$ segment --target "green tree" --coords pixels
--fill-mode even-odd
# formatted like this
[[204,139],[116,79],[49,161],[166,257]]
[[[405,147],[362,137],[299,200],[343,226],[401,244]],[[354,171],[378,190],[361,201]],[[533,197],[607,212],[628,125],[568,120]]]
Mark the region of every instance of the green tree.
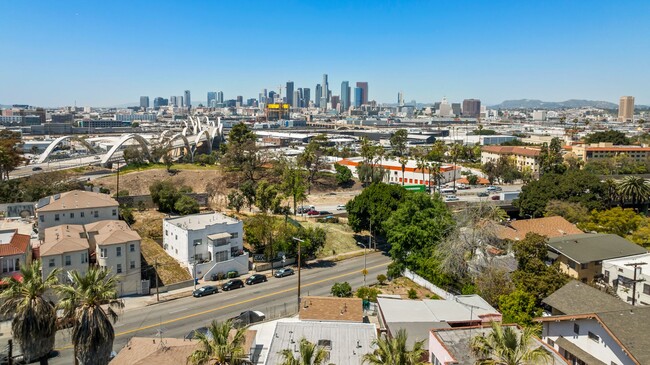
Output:
[[499,297],[498,306],[503,316],[503,323],[516,323],[525,326],[529,326],[533,324],[533,319],[540,316],[542,312],[541,308],[537,307],[536,299],[534,295],[519,289],[503,296]]
[[127,165],[144,165],[147,163],[146,158],[144,154],[139,147],[135,146],[129,146],[123,150],[123,157]]
[[355,294],[356,297],[362,299],[367,300],[371,302],[376,302],[377,300],[377,296],[382,293],[379,289],[372,287],[363,286],[359,288],[358,288]]
[[120,205],[119,210],[119,215],[120,219],[124,220],[127,224],[131,225],[136,222],[133,213],[133,209],[124,205]]
[[562,163],[564,162],[562,154],[562,145],[559,138],[556,137],[551,140],[550,146],[544,143],[540,152],[539,160],[540,166],[540,174],[551,173],[557,173],[561,174],[566,170],[566,166]]
[[279,194],[279,190],[277,185],[270,183],[266,181],[263,181],[258,184],[256,191],[256,204],[260,211],[265,212],[270,210],[274,210],[280,205]]
[[612,130],[608,130],[606,131],[596,132],[588,135],[584,138],[584,142],[588,144],[592,144],[596,143],[607,142],[611,143],[615,145],[630,145],[631,141],[626,137],[624,133],[618,131]]
[[474,186],[478,184],[479,180],[478,176],[474,175],[475,174],[471,174],[467,176],[468,184]]
[[599,211],[593,210],[585,223],[579,224],[579,228],[585,231],[593,231],[601,233],[610,233],[625,237],[638,229],[641,225],[645,224],[645,219],[640,215],[631,209],[624,209],[620,207],[615,207],[608,210]]
[[650,183],[643,178],[635,176],[627,176],[618,183],[618,193],[621,198],[632,202],[632,206],[639,211],[641,207],[645,205],[650,199]]
[[199,213],[200,209],[198,202],[193,198],[186,195],[182,195],[174,204],[174,211],[181,215],[186,215]]
[[23,157],[19,147],[21,143],[21,138],[20,133],[4,129],[0,131],[0,180],[9,180],[9,173],[28,160]]
[[379,284],[380,285],[384,285],[387,280],[387,279],[386,275],[382,274],[378,274],[376,278]]
[[475,365],[536,365],[548,363],[551,359],[550,353],[542,346],[534,347],[535,335],[535,329],[530,327],[523,328],[519,336],[513,326],[503,326],[496,322],[492,322],[492,331],[486,335],[478,335],[471,339],[470,347],[472,352],[477,358]]
[[158,207],[161,212],[171,212],[174,210],[174,206],[176,202],[181,196],[181,194],[178,190],[176,186],[169,180],[164,180],[160,181],[157,181],[150,185],[149,189],[152,200]]
[[338,185],[343,186],[349,185],[353,180],[353,175],[350,169],[346,166],[341,165],[337,163],[334,166],[334,167],[336,171],[336,180]]
[[562,217],[568,221],[574,224],[581,223],[589,219],[589,211],[581,203],[575,202],[569,202],[557,200],[549,200],[546,206],[544,215],[545,217],[558,216]]
[[241,181],[251,181],[256,182],[261,168],[265,161],[259,153],[259,149],[256,143],[256,136],[246,124],[240,123],[232,127],[228,135],[228,139],[222,161],[223,166],[232,171],[237,171],[241,173]]
[[285,349],[280,352],[283,358],[281,365],[320,365],[324,364],[327,358],[327,351],[322,347],[312,343],[305,338],[302,338],[299,343],[298,357],[295,357],[293,349]]
[[281,189],[284,195],[293,199],[293,209],[294,215],[297,214],[297,202],[306,199],[307,184],[306,184],[303,171],[293,164],[288,162],[283,169],[282,178]]
[[363,362],[372,365],[421,365],[426,364],[422,360],[427,351],[424,348],[424,340],[418,341],[414,343],[412,348],[408,348],[407,343],[408,337],[405,329],[400,329],[395,336],[389,339],[385,334],[373,340],[374,352],[363,355]]
[[337,282],[332,286],[331,290],[331,294],[335,297],[352,297],[352,289],[349,283],[347,282]]
[[63,309],[66,317],[75,319],[72,331],[72,340],[75,356],[79,361],[81,365],[106,365],[109,361],[115,335],[111,320],[116,323],[118,315],[113,308],[123,308],[123,302],[117,298],[118,294],[117,289],[118,279],[105,270],[91,266],[86,274],[82,275],[75,271],[70,272],[71,283],[67,285],[62,285],[56,288],[60,298],[59,307]]
[[306,228],[301,228],[298,233],[299,237],[305,241],[301,245],[301,259],[303,260],[303,264],[308,258],[314,258],[318,252],[323,248],[326,242],[327,232],[323,228],[317,227],[310,227]]
[[59,269],[52,270],[44,280],[41,271],[41,264],[39,260],[34,260],[29,266],[21,266],[20,271],[22,278],[22,282],[12,277],[8,279],[8,286],[0,293],[0,297],[3,301],[0,310],[1,315],[12,317],[11,328],[12,336],[17,342],[25,358],[28,363],[35,360],[40,359],[42,364],[47,364],[48,355],[54,347],[56,330],[56,312],[53,303],[45,298],[45,293],[55,287],[58,282]]
[[242,194],[236,191],[233,191],[229,193],[227,197],[228,203],[227,207],[231,209],[234,209],[238,214],[244,205],[245,200]]
[[252,211],[252,206],[256,203],[257,191],[257,184],[251,180],[247,180],[240,185],[239,189],[245,201],[245,203],[248,207],[249,211]]
[[215,320],[209,325],[207,334],[200,332],[196,332],[198,347],[187,359],[187,364],[200,365],[216,364],[223,365],[241,365],[249,363],[244,347],[246,336],[246,328],[234,328],[231,321],[220,323]]
[[394,133],[393,133],[389,140],[394,155],[398,157],[404,156],[407,151],[407,145],[408,133],[406,129],[399,129]]
[[386,232],[383,227],[384,223],[392,213],[397,208],[404,197],[408,192],[399,186],[380,183],[373,184],[366,188],[358,195],[347,203],[346,208],[348,215],[348,221],[351,228],[356,232],[363,230],[369,230],[372,223],[372,233],[382,235]]
[[318,172],[326,167],[327,165],[324,155],[324,150],[323,145],[327,142],[327,138],[323,133],[312,138],[307,145],[302,153],[298,157],[298,163],[304,166],[308,172],[307,180],[308,184],[308,194],[311,194],[311,188],[315,181]]

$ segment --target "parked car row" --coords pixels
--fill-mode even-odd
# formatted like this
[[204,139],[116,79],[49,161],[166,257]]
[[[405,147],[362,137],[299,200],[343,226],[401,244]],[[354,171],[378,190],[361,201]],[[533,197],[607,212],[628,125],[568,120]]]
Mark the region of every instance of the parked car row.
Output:
[[[240,279],[230,279],[220,287],[222,291],[227,291],[242,288],[246,285],[253,285],[269,281],[265,275],[261,274],[253,274],[246,279],[245,282]],[[220,291],[217,285],[206,285],[193,291],[193,297],[201,297],[217,293]],[[283,268],[276,271],[274,275],[277,278],[293,275],[295,273],[293,269],[289,268]]]

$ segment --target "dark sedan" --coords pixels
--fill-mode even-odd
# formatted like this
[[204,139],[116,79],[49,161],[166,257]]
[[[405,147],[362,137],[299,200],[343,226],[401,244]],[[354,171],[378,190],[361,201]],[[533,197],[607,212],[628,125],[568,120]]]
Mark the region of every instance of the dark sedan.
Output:
[[237,317],[230,318],[231,323],[234,328],[241,328],[249,325],[255,323],[259,322],[264,321],[265,317],[264,313],[257,311],[249,311],[251,310],[240,313]]
[[252,275],[246,279],[246,285],[252,285],[260,283],[265,282],[267,281],[267,277],[265,275],[261,274],[254,274]]
[[193,296],[196,297],[200,297],[211,294],[218,293],[218,288],[215,286],[204,286],[194,291],[193,292]]
[[274,275],[275,277],[279,278],[292,275],[294,274],[294,270],[290,268],[284,268],[276,271]]
[[244,287],[244,283],[242,280],[238,279],[232,279],[222,285],[222,290],[227,291],[235,289]]
[[189,332],[184,338],[187,340],[197,339],[199,333],[205,335],[207,335],[208,331],[209,331],[207,327],[202,327],[198,328]]

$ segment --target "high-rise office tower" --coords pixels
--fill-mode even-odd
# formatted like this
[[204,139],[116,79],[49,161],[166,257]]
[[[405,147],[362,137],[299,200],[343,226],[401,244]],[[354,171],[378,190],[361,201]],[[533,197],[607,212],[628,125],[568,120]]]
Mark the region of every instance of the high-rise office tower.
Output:
[[355,87],[354,90],[354,106],[355,108],[359,108],[363,103],[363,89],[360,87]]
[[289,104],[294,108],[300,108],[300,102],[301,100],[299,91],[294,91],[291,99],[292,103],[293,104]]
[[215,92],[208,92],[207,95],[207,106],[210,107],[216,107],[216,103],[217,93]]
[[343,111],[347,111],[350,107],[351,99],[349,82],[344,80],[341,84],[340,100],[341,106],[341,110]]
[[224,102],[224,95],[222,91],[219,91],[217,94],[217,103],[219,104],[223,104]]
[[481,101],[478,99],[465,99],[463,100],[462,111],[462,115],[465,117],[477,118],[480,116],[481,108]]
[[155,99],[154,97],[153,105],[155,109],[157,109],[162,106],[167,106],[169,101],[167,99],[160,97],[156,97]]
[[170,96],[169,100],[170,104],[169,105],[173,107],[177,106],[176,105],[176,96]]
[[446,117],[448,117],[452,115],[452,108],[445,96],[443,98],[439,105],[438,112],[439,116]]
[[170,105],[174,107],[183,107],[184,103],[183,102],[183,96],[171,96],[170,99]]
[[140,99],[140,108],[149,108],[149,97],[147,96],[141,96]]
[[270,91],[268,92],[267,103],[275,103],[275,99],[276,93],[274,91]]
[[403,92],[398,92],[398,104],[399,106],[403,106],[404,104],[404,97]]
[[327,74],[323,74],[323,80],[321,86],[320,103],[320,107],[325,108],[327,107],[327,104],[329,100],[329,91],[328,80],[328,76]]
[[363,91],[363,95],[362,104],[368,104],[368,82],[357,82],[356,85],[357,88],[361,88]]
[[340,96],[339,96],[333,95],[335,96],[331,96],[331,105],[332,109],[337,109],[340,103]]
[[316,107],[320,107],[321,98],[322,94],[322,89],[321,84],[317,84],[315,90],[315,105]]
[[303,102],[303,89],[301,88],[299,88],[295,91],[297,91],[299,98],[298,102],[297,103],[299,107],[304,107]]
[[287,103],[291,105],[292,107],[294,104],[294,82],[290,81],[289,81],[287,82],[286,83],[286,95]]
[[634,114],[634,110],[635,98],[632,96],[622,96],[620,99],[619,104],[618,121],[623,122],[629,121],[633,121]]
[[237,106],[242,106],[243,104],[243,96],[237,96],[236,99]]
[[459,103],[452,103],[452,114],[457,117],[461,115],[461,104]]
[[310,99],[310,88],[303,88],[303,106],[305,107],[309,107]]
[[191,101],[190,90],[185,90],[184,93],[184,104],[183,104],[187,109],[191,109],[192,106]]

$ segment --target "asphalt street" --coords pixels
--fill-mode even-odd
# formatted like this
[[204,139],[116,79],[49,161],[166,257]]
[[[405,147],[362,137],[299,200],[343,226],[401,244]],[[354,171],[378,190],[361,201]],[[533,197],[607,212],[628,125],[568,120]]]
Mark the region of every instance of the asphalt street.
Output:
[[[259,310],[266,314],[268,320],[295,314],[297,310],[297,290],[298,274],[282,278],[270,278],[266,282],[228,292],[223,292],[200,298],[186,297],[167,302],[144,307],[125,309],[115,325],[116,337],[114,343],[114,349],[117,353],[128,341],[131,337],[157,337],[161,332],[163,337],[182,338],[194,329],[208,325],[213,320],[224,320],[233,317],[246,310]],[[337,262],[323,262],[303,269],[301,273],[301,295],[329,296],[331,287],[336,282],[348,281],[354,290],[363,285],[364,256]],[[50,359],[49,364],[73,364],[70,330],[62,330],[57,335],[55,347],[59,352],[58,356]],[[366,279],[368,284],[376,282],[376,275],[384,273],[391,259],[380,252],[367,254],[366,265],[368,272]]]

